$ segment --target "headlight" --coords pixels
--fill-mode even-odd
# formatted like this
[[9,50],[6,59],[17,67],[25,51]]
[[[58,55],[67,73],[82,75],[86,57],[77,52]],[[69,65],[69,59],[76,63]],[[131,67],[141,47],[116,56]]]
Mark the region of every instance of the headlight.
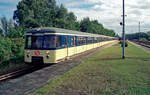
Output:
[[30,54],[30,51],[27,51],[27,54]]
[[47,56],[49,53],[49,51],[46,51]]

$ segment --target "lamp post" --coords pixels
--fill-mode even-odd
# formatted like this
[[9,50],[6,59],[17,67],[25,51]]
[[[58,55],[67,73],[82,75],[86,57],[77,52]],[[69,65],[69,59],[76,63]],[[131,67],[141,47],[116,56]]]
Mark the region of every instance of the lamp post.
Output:
[[122,57],[124,60],[125,58],[125,0],[123,0],[123,33],[122,37],[123,41],[123,49],[122,54],[123,52]]

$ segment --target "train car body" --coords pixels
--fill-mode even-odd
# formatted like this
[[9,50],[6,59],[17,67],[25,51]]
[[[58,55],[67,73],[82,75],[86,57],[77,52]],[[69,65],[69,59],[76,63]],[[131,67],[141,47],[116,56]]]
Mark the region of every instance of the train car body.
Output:
[[29,30],[26,34],[26,39],[25,50],[25,54],[24,59],[25,63],[36,63],[34,64],[41,63],[46,63],[44,64],[53,63],[57,63],[65,59],[75,55],[78,54],[79,54],[88,50],[95,48],[111,43],[115,41],[115,38],[102,35],[93,34],[69,30],[57,28],[36,28]]

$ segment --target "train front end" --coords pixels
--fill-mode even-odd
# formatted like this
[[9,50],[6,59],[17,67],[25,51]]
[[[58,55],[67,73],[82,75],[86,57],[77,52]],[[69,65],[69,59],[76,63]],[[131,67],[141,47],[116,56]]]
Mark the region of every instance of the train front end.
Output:
[[26,35],[26,41],[25,46],[24,59],[25,63],[32,64],[44,64],[42,63],[46,64],[53,63],[57,62],[55,60],[55,51],[52,49],[50,49],[50,45],[52,48],[53,43],[52,41],[54,40],[50,39],[53,37],[50,35],[46,35],[42,32],[34,31],[36,32],[30,33],[32,32],[27,32]]

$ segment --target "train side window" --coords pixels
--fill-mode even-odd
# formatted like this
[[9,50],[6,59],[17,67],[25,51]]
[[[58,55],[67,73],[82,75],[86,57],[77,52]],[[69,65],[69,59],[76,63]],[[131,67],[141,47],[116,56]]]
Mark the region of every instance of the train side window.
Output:
[[88,44],[90,44],[90,38],[89,37],[87,38]]
[[62,36],[59,36],[59,46],[61,49],[62,45],[62,40],[61,42]]
[[62,37],[60,36],[45,36],[44,41],[44,46],[43,47],[47,49],[52,48],[61,48],[62,46]]
[[46,36],[45,35],[44,40],[43,48],[47,49],[52,48],[56,48],[56,40],[55,36]]
[[62,46],[60,47],[65,48],[66,46],[66,39],[65,35],[62,35],[61,38],[61,42]]
[[68,36],[65,36],[65,47],[69,47]]
[[80,46],[83,45],[83,37],[80,37],[79,44]]
[[94,41],[95,39],[94,43],[97,43],[97,38],[95,36]]
[[61,40],[61,36],[56,36],[56,48],[61,48],[62,45]]
[[83,38],[79,37],[79,45],[83,44],[82,43],[82,39]]
[[94,43],[93,42],[93,40],[91,36],[90,38],[90,44]]
[[84,37],[82,37],[82,45],[86,44],[85,43],[84,41]]
[[87,37],[85,37],[85,46],[87,43]]
[[92,43],[94,43],[94,37],[92,37]]
[[78,37],[76,35],[75,40],[75,46],[78,46]]
[[45,36],[44,39],[44,43],[43,48],[50,48],[50,46],[51,40],[49,36]]
[[103,42],[103,38],[101,38],[101,42]]
[[99,36],[99,42],[101,42],[101,38]]
[[71,46],[75,46],[75,37],[71,37]]
[[76,46],[76,37],[72,37],[74,38],[73,45]]
[[79,47],[81,43],[81,38],[79,36],[78,38],[78,43]]
[[84,45],[86,45],[86,37],[82,37],[84,38],[83,42],[84,40]]

